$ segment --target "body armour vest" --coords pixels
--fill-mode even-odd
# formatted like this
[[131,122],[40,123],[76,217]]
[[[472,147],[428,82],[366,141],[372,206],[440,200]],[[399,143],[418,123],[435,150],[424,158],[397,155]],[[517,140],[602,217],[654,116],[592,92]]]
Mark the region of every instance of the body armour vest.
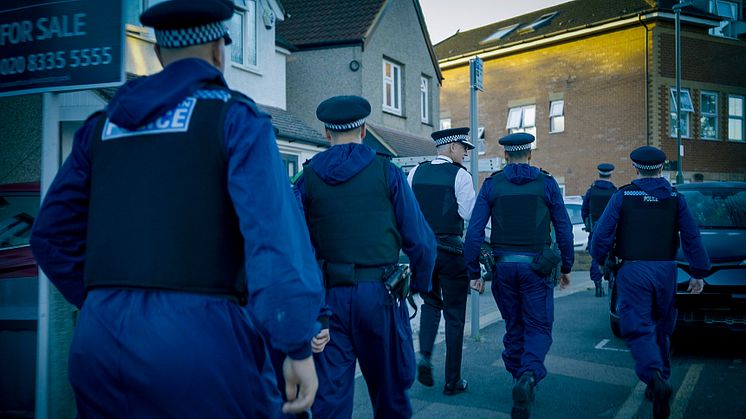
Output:
[[548,207],[546,202],[545,183],[546,176],[543,172],[534,180],[525,184],[519,185],[509,182],[502,171],[492,174],[492,188],[489,200],[491,208],[491,245],[496,248],[515,251],[539,252],[551,244],[551,237],[550,233],[551,221]]
[[458,204],[455,194],[455,181],[457,174],[461,167],[455,164],[433,164],[427,162],[418,166],[412,180],[412,188],[421,210],[425,218],[436,235],[462,235],[464,226],[464,222],[458,212]]
[[370,164],[345,182],[333,185],[326,184],[308,164],[304,170],[306,197],[305,204],[310,234],[318,259],[329,262],[354,264],[360,266],[380,266],[393,264],[398,261],[402,240],[397,225],[388,185],[389,162],[384,157],[376,156]]
[[644,192],[633,184],[623,187],[620,191],[623,195],[622,204],[616,232],[616,255],[624,260],[674,260],[678,249],[679,243],[677,218],[678,212],[678,200],[676,190],[672,191],[671,198],[659,199]]
[[164,289],[235,296],[244,303],[247,293],[243,254],[244,244],[235,211],[227,189],[227,164],[222,127],[225,111],[237,100],[255,109],[253,102],[237,93],[225,89],[199,90],[153,122],[133,131],[122,129],[102,115],[92,138],[90,153],[91,167],[90,203],[84,280],[87,287],[115,287]]
[[604,189],[596,187],[594,183],[591,187],[589,195],[589,215],[593,224],[597,223],[604,211],[610,199],[616,191],[616,188]]

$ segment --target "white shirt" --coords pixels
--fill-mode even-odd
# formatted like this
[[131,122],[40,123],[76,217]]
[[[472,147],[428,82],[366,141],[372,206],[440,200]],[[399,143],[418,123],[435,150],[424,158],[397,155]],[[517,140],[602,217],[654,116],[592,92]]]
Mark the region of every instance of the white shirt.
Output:
[[[471,175],[463,168],[459,168],[455,180],[454,186],[456,199],[458,204],[458,212],[461,218],[466,222],[470,221],[471,214],[475,203],[476,197]],[[453,163],[452,159],[446,156],[440,155],[431,162],[431,164],[440,164]],[[415,172],[419,166],[417,166],[408,173],[408,182],[411,188]]]

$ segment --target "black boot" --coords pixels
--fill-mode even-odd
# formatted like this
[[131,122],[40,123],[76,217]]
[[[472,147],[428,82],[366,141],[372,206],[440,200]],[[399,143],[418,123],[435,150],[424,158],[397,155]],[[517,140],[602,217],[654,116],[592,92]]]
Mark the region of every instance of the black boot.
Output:
[[595,296],[598,297],[602,297],[605,295],[601,281],[594,281],[595,289]]
[[465,392],[468,387],[468,383],[466,379],[461,379],[453,383],[448,383],[444,386],[443,393],[445,395],[453,395]]
[[433,372],[433,367],[429,357],[422,356],[417,366],[417,380],[422,384],[428,387],[432,387],[434,385]]
[[659,371],[656,372],[650,385],[651,391],[653,398],[653,419],[665,419],[670,417],[670,400],[673,392],[670,384],[662,378]]
[[513,405],[511,412],[511,419],[528,419],[530,416],[531,405],[535,397],[535,377],[533,372],[528,371],[521,375],[521,376],[514,386],[512,391]]

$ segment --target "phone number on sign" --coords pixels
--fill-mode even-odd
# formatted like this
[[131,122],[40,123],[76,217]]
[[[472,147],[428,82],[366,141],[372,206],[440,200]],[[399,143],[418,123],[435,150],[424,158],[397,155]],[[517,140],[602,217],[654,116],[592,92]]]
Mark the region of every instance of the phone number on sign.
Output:
[[0,75],[6,75],[21,74],[27,72],[34,72],[63,69],[67,67],[72,68],[105,65],[109,64],[113,61],[112,52],[112,47],[98,47],[94,48],[73,49],[68,51],[61,51],[30,54],[26,56],[20,56],[0,59]]

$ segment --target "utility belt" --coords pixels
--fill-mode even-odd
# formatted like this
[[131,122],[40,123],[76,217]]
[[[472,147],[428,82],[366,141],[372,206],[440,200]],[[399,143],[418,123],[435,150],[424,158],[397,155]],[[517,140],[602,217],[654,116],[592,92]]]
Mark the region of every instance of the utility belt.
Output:
[[436,238],[437,246],[438,250],[457,255],[463,255],[464,251],[464,244],[460,236],[456,235],[437,235]]
[[553,273],[558,269],[558,266],[561,261],[561,257],[558,251],[550,247],[548,247],[543,249],[535,255],[507,254],[495,255],[495,263],[525,263],[530,264],[530,268],[538,275],[542,277],[550,277],[554,279]]

